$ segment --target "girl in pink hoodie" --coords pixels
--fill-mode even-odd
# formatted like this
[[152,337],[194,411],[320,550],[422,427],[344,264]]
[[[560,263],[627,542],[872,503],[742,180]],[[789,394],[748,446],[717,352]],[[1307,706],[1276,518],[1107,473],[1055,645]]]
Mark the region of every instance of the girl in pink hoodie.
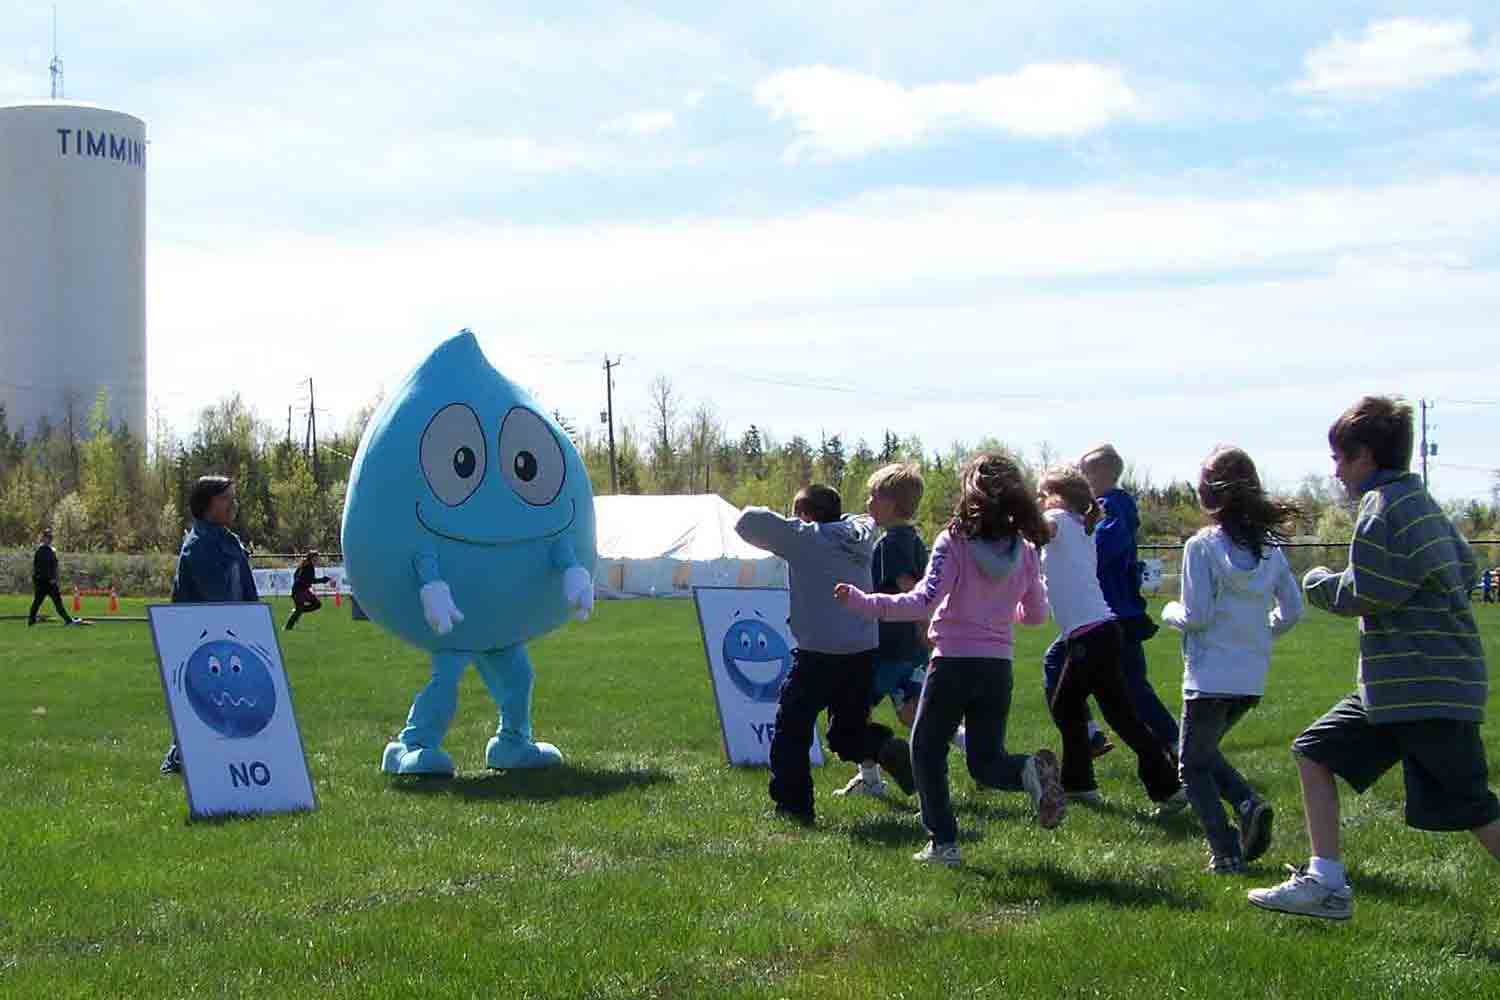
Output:
[[910,592],[895,595],[869,594],[847,583],[836,586],[834,596],[858,614],[881,620],[922,621],[929,619],[933,651],[912,731],[912,764],[929,845],[913,857],[918,861],[954,865],[960,863],[956,822],[951,806],[947,775],[947,748],[961,721],[967,723],[967,766],[975,781],[985,787],[1030,793],[1043,828],[1054,828],[1063,818],[1064,802],[1055,753],[1045,748],[1030,756],[1006,754],[1004,742],[1013,686],[1013,621],[1036,625],[1046,622],[1048,608],[1040,576],[1037,548],[1047,540],[1047,524],[1015,461],[1001,454],[987,452],[970,460],[962,471],[960,496],[953,518],[934,543],[926,575]]

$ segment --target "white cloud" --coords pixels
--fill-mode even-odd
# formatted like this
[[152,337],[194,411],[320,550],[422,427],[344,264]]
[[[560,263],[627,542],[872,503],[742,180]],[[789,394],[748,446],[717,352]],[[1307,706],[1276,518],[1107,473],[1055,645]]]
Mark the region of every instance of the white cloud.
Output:
[[1352,39],[1338,36],[1304,56],[1305,76],[1292,86],[1297,92],[1344,97],[1364,97],[1397,90],[1418,88],[1452,77],[1488,72],[1500,79],[1500,50],[1483,51],[1476,42],[1472,25],[1464,20],[1401,18],[1371,23],[1360,37]]
[[788,151],[788,157],[850,158],[882,149],[912,146],[942,134],[965,129],[988,129],[1028,138],[1055,138],[1081,135],[1142,111],[1142,101],[1116,68],[1090,63],[1031,64],[1013,73],[987,76],[970,83],[941,83],[910,87],[856,71],[820,65],[783,70],[759,82],[754,97],[776,120],[789,119],[800,136]]
[[599,128],[604,132],[641,137],[653,135],[672,129],[676,126],[676,114],[669,110],[644,110],[625,114],[605,122]]

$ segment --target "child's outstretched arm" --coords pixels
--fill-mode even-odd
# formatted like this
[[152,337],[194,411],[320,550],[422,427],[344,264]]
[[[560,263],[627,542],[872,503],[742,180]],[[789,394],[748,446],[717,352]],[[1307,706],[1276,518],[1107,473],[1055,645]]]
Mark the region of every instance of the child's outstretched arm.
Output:
[[1421,579],[1410,579],[1416,573],[1407,556],[1390,537],[1389,524],[1384,514],[1382,494],[1373,490],[1365,496],[1357,519],[1347,568],[1340,574],[1323,567],[1313,568],[1303,578],[1303,588],[1307,599],[1314,605],[1340,616],[1356,616],[1388,610],[1406,603],[1421,584]]
[[1192,538],[1185,546],[1181,577],[1181,600],[1167,603],[1163,611],[1162,622],[1185,632],[1206,630],[1213,619],[1215,604],[1211,566],[1212,556],[1204,539]]
[[893,621],[926,621],[952,589],[955,575],[950,565],[950,537],[945,531],[935,542],[925,575],[912,590],[899,594],[867,594],[853,585],[841,583],[835,587],[834,596],[852,611],[866,618]]
[[735,524],[735,532],[745,541],[785,559],[791,559],[802,551],[815,534],[815,527],[796,519],[790,519],[764,507],[746,507]]
[[1288,564],[1284,553],[1278,548],[1273,557],[1278,563],[1274,592],[1276,603],[1269,616],[1269,627],[1274,638],[1291,630],[1302,619],[1304,612],[1304,602],[1300,587]]

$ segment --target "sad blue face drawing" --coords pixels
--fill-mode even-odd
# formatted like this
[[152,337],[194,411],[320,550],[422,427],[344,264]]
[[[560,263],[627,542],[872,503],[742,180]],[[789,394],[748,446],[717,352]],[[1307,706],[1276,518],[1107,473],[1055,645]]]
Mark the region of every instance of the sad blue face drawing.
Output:
[[783,682],[791,666],[791,653],[782,635],[761,619],[747,617],[734,622],[726,632],[722,646],[723,664],[731,681],[746,697],[759,702],[776,702]]
[[180,683],[194,712],[204,724],[224,737],[237,739],[255,736],[267,726],[275,714],[277,698],[269,667],[262,655],[254,649],[231,638],[204,641],[191,653],[182,669]]

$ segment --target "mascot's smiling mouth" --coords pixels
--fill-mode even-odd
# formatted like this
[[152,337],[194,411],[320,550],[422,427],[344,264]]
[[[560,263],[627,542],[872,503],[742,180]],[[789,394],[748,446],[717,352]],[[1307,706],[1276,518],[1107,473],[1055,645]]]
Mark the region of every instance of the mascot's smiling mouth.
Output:
[[511,536],[474,537],[439,528],[423,517],[422,502],[418,499],[415,503],[416,519],[421,526],[434,535],[465,544],[489,547],[555,538],[572,527],[576,519],[577,500],[570,500],[570,512],[566,523],[557,529],[536,534]]
[[238,697],[226,691],[221,691],[209,695],[209,699],[216,707],[223,708],[227,706],[256,708],[256,700],[248,696]]

